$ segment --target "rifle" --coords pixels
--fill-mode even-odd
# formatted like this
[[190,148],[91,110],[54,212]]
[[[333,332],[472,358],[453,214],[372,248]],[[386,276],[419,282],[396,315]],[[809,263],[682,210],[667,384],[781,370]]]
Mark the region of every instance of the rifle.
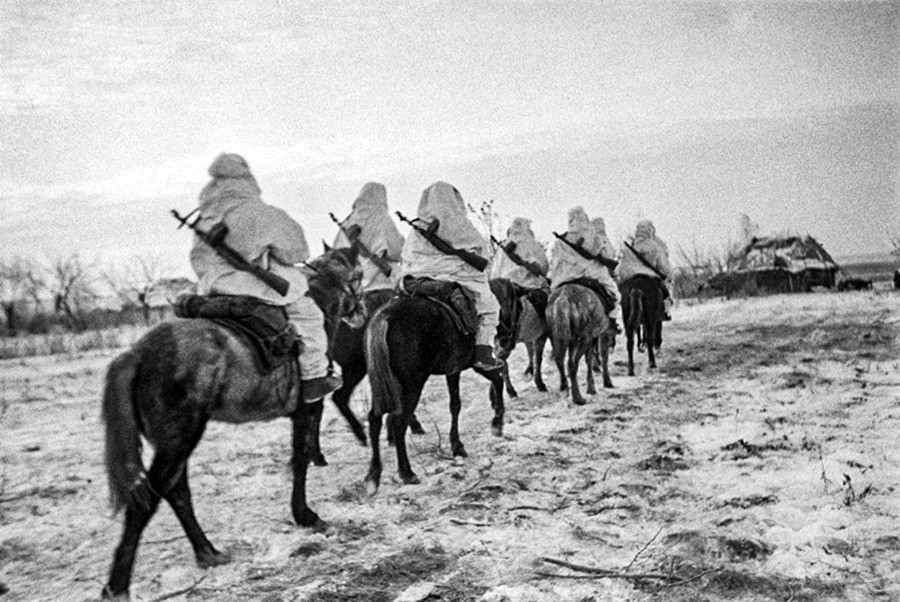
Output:
[[617,261],[606,258],[599,254],[596,255],[592,254],[582,247],[580,243],[584,240],[582,238],[578,244],[570,242],[566,237],[553,231],[553,235],[567,244],[582,257],[599,263],[610,270],[615,270],[618,265]]
[[458,257],[475,269],[482,273],[488,265],[489,261],[477,254],[469,251],[457,249],[447,241],[437,235],[436,232],[439,226],[439,220],[436,220],[424,228],[415,224],[416,221],[424,221],[417,218],[411,220],[407,219],[399,210],[396,213],[400,220],[408,224],[423,236],[436,248],[442,253]]
[[207,232],[196,227],[199,217],[191,223],[188,219],[194,212],[183,217],[174,208],[170,213],[182,224],[177,227],[188,226],[202,241],[208,245],[222,258],[235,269],[248,272],[255,276],[282,296],[286,296],[291,284],[283,278],[257,265],[251,263],[224,242],[228,229],[227,225],[222,222],[217,223]]
[[627,241],[623,241],[623,244],[635,255],[637,259],[656,274],[663,281],[667,280],[667,276],[664,275],[653,265],[631,246]]
[[334,214],[330,212],[329,216],[338,226],[341,231],[347,237],[351,244],[356,244],[359,251],[362,256],[370,260],[386,277],[390,277],[392,271],[392,267],[384,256],[379,256],[372,252],[359,238],[361,231],[361,227],[357,230],[345,228],[342,223],[338,220]]
[[505,246],[492,235],[491,236],[491,241],[501,248],[514,263],[527,269],[529,273],[537,277],[546,277],[546,276],[537,263],[525,261],[514,251],[515,243],[510,243]]

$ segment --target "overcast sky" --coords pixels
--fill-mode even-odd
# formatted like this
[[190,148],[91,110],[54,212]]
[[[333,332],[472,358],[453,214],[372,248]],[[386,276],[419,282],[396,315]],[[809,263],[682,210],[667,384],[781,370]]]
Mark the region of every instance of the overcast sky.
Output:
[[834,255],[887,251],[900,221],[900,2],[742,2],[488,1],[465,2],[133,1],[3,0],[0,15],[0,259],[16,255],[39,259],[78,254],[105,261],[159,252],[184,272],[191,237],[167,214],[170,209],[190,210],[208,179],[206,168],[221,150],[244,154],[259,181],[265,201],[284,208],[304,225],[311,245],[335,236],[327,211],[345,215],[364,182],[384,182],[392,208],[413,214],[422,190],[436,180],[449,181],[473,206],[492,199],[505,225],[518,215],[533,219],[539,239],[565,229],[567,209],[581,203],[592,217],[604,216],[614,243],[631,233],[638,218],[651,218],[671,248],[716,248],[737,236],[739,215],[746,212],[766,233],[787,230],[815,235]]

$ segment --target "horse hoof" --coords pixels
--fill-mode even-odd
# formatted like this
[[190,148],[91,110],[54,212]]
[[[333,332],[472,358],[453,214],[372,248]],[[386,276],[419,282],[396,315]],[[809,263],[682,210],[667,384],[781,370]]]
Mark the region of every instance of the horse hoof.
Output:
[[455,457],[467,458],[468,456],[467,452],[464,447],[464,445],[460,443],[458,446],[454,446],[452,452],[452,456]]
[[422,424],[417,424],[413,425],[410,425],[409,429],[412,434],[417,435],[422,435],[426,433],[425,429],[420,425]]
[[511,389],[507,391],[508,397],[512,399],[518,398],[518,394],[516,390]]
[[492,434],[496,437],[502,437],[503,435],[503,430],[502,426],[492,426]]
[[411,485],[415,485],[421,483],[420,479],[413,473],[405,476],[403,475],[400,477],[404,484]]
[[605,381],[603,384],[604,388],[610,389],[614,388],[614,385],[612,383],[612,382]]
[[366,479],[365,484],[366,493],[371,497],[377,494],[379,488],[379,484],[376,480]]
[[317,524],[324,523],[316,513],[307,507],[301,511],[294,513],[294,519],[297,525],[303,527],[317,529]]
[[542,384],[538,384],[537,387],[536,386],[538,392],[546,393],[547,392],[547,388],[546,386]]
[[130,602],[130,596],[128,590],[126,590],[117,594],[112,593],[109,585],[106,585],[103,589],[101,593],[101,600],[110,600],[118,602]]
[[573,398],[573,401],[572,399],[574,405],[581,406],[586,405],[586,401],[582,398]]
[[310,459],[313,465],[321,467],[329,465],[323,454],[317,454]]
[[197,563],[198,567],[206,569],[211,567],[223,565],[229,563],[232,559],[230,554],[216,551],[210,552],[197,555]]

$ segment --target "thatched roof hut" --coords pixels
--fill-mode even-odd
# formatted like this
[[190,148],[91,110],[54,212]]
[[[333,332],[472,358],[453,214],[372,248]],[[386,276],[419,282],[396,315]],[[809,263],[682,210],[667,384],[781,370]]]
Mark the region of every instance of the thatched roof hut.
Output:
[[787,236],[755,237],[747,243],[740,254],[735,272],[754,277],[759,288],[783,292],[809,291],[813,286],[824,286],[830,288],[835,285],[835,276],[839,269],[838,265],[820,243],[809,235],[801,236],[789,235]]

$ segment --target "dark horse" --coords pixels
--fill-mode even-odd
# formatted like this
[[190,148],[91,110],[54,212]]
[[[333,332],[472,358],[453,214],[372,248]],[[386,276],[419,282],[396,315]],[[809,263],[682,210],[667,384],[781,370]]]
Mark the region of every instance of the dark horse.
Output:
[[[547,389],[542,377],[543,350],[550,335],[541,305],[546,306],[546,291],[533,291],[523,296],[522,290],[506,278],[490,279],[490,287],[500,305],[500,319],[495,340],[495,354],[498,358],[506,360],[519,342],[524,343],[528,354],[528,365],[525,371],[525,376],[533,376],[537,390],[546,393]],[[507,394],[511,397],[517,397],[517,393],[510,380],[508,366],[504,365],[503,376]],[[534,304],[525,301],[533,295],[543,295],[543,303]]]
[[[294,520],[301,526],[324,528],[324,523],[306,503],[306,481],[311,415],[320,404],[295,403],[296,409],[286,415],[285,401],[300,399],[300,382],[296,362],[290,361],[263,376],[258,370],[251,350],[229,329],[205,318],[165,322],[148,331],[133,347],[113,360],[107,372],[102,408],[105,431],[105,460],[113,510],[125,509],[124,530],[113,561],[108,582],[102,593],[103,598],[127,599],[135,556],[142,532],[154,514],[162,497],[169,502],[193,547],[198,565],[208,567],[229,562],[229,554],[217,551],[204,534],[194,514],[188,482],[187,460],[202,436],[209,419],[235,423],[268,420],[287,415],[292,420],[293,482],[291,505]],[[315,273],[309,277],[310,294],[325,314],[329,337],[339,319],[357,314],[359,302],[350,284],[359,278],[356,248],[329,251],[309,264]],[[141,459],[142,437],[155,449],[150,469],[145,470]]]
[[[553,356],[560,375],[560,391],[566,391],[570,383],[572,402],[578,406],[586,403],[578,387],[577,371],[582,358],[587,359],[587,392],[592,395],[596,392],[590,358],[595,340],[599,338],[600,356],[604,387],[612,387],[608,369],[608,359],[612,336],[608,331],[610,324],[599,296],[589,288],[578,284],[569,283],[561,285],[551,293],[548,303],[547,319],[553,350]],[[567,358],[568,378],[567,380],[565,366]]]
[[[440,305],[426,298],[401,296],[390,301],[375,313],[366,329],[365,344],[369,378],[372,392],[372,407],[368,415],[371,458],[369,470],[365,480],[368,492],[373,495],[379,487],[382,468],[379,445],[379,438],[383,415],[389,414],[388,428],[393,430],[393,439],[397,454],[398,472],[402,481],[409,484],[419,483],[419,479],[411,469],[405,442],[405,432],[418,404],[423,388],[430,375],[444,374],[450,396],[451,426],[449,435],[453,457],[466,457],[467,453],[459,437],[458,420],[461,404],[459,390],[460,372],[472,366],[475,344],[475,333],[464,335]],[[492,428],[495,435],[501,436],[504,416],[503,379],[499,370],[486,372],[474,369],[490,381],[490,397],[494,413]]]
[[662,320],[664,312],[664,301],[662,287],[658,278],[640,274],[622,282],[621,286],[622,296],[622,305],[628,357],[628,376],[635,376],[633,353],[635,335],[638,339],[638,351],[647,350],[649,368],[653,369],[657,368],[655,355],[662,343]]
[[[343,385],[333,393],[332,400],[361,445],[367,446],[366,430],[350,408],[350,401],[353,391],[366,375],[367,369],[364,346],[364,333],[369,319],[379,308],[398,295],[393,289],[372,290],[363,294],[362,301],[364,320],[360,325],[352,325],[346,321],[340,321],[329,343],[329,356],[341,366]],[[310,459],[314,465],[325,466],[327,462],[321,450],[319,438],[322,414],[321,410],[313,415],[313,436],[310,442]],[[410,430],[417,435],[426,432],[413,414],[410,421]]]

